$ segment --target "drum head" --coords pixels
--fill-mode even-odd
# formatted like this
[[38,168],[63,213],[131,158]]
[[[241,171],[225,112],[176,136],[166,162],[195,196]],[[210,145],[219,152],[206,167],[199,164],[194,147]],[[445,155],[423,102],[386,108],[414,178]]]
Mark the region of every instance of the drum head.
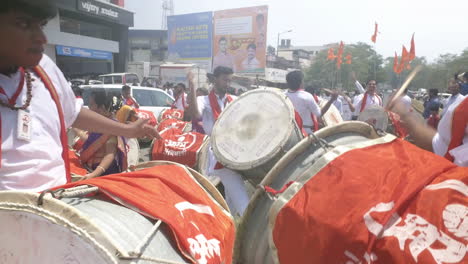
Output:
[[386,131],[389,123],[388,116],[384,109],[382,107],[373,105],[366,109],[359,115],[358,120],[364,122],[365,122],[373,126],[377,129],[379,130]]
[[273,89],[257,89],[246,93],[228,105],[221,114],[213,129],[211,141],[214,153],[218,161],[229,168],[237,170],[246,170],[256,167],[265,163],[279,152],[292,134],[296,127],[294,116],[294,109],[292,103],[286,99],[286,95],[281,90]]
[[[328,110],[322,117],[323,120],[326,126],[330,126],[339,124],[343,122],[344,121],[342,116],[338,109],[332,104],[331,104]],[[327,101],[323,100],[320,103],[320,108],[324,107],[326,105]]]

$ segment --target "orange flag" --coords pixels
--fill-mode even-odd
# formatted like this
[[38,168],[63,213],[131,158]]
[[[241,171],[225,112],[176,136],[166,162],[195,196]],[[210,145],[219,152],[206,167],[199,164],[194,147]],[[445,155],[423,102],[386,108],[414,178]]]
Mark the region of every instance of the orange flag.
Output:
[[414,33],[411,40],[411,45],[409,55],[409,61],[410,61],[414,60],[416,56],[415,51],[415,46],[414,37]]
[[345,57],[346,59],[346,64],[352,64],[352,56],[353,55],[349,54]]
[[396,73],[398,73],[398,56],[396,52],[395,53],[394,62],[392,63],[394,63],[393,67],[393,71]]
[[336,56],[334,53],[334,49],[332,48],[331,47],[328,51],[327,61],[328,60],[333,60],[337,57]]
[[340,43],[340,44],[337,56],[337,69],[340,69],[341,67],[343,55],[344,49],[344,44],[342,40]]
[[398,73],[400,73],[407,67],[405,67],[409,61],[409,54],[405,46],[403,44],[402,50],[402,54],[400,62],[398,69]]
[[371,37],[371,41],[374,43],[376,43],[376,40],[378,32],[378,25],[379,24],[375,23],[375,28],[374,33]]

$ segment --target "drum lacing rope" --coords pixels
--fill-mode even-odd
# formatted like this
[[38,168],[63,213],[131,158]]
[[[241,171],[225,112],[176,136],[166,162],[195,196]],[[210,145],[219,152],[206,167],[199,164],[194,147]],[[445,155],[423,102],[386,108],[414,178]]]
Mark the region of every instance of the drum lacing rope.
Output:
[[286,191],[287,188],[294,183],[296,182],[294,181],[290,181],[281,188],[280,190],[276,190],[269,186],[257,185],[257,188],[261,188],[267,195],[271,200],[276,200],[278,195]]
[[40,194],[38,198],[37,203],[39,206],[43,205],[43,199],[46,194],[51,194],[53,198],[57,199],[66,198],[76,197],[85,195],[99,191],[99,188],[97,187],[86,185],[83,185],[79,186],[67,189],[61,188],[54,191],[49,189],[44,191]]
[[320,147],[326,151],[330,150],[331,149],[335,148],[335,146],[330,144],[326,141],[324,139],[317,137],[313,131],[310,135],[315,139],[320,146]]

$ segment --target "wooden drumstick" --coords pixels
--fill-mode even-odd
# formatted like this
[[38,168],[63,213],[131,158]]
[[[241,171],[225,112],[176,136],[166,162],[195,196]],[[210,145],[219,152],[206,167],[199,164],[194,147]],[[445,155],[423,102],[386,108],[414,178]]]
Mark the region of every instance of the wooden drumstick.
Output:
[[417,65],[419,66],[415,67],[413,71],[408,76],[403,84],[392,97],[387,104],[388,105],[384,108],[387,110],[391,110],[395,103],[398,99],[403,93],[411,82],[415,77],[421,70],[422,69],[422,65]]

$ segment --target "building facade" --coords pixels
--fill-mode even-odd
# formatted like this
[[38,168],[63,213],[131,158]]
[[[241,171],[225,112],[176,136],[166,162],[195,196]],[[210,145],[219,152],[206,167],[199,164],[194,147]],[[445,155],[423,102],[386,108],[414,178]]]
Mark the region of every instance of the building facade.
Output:
[[129,43],[128,56],[129,62],[149,62],[152,64],[161,64],[167,60],[168,52],[168,35],[167,30],[139,30],[131,29],[129,32]]
[[48,43],[45,48],[45,53],[54,60],[67,77],[71,77],[94,76],[114,72],[124,72],[126,68],[128,44],[128,35],[129,27],[132,27],[134,22],[134,14],[123,7],[125,1],[119,0],[106,1],[90,0],[58,0],[59,14],[47,24],[44,30],[48,39]]

